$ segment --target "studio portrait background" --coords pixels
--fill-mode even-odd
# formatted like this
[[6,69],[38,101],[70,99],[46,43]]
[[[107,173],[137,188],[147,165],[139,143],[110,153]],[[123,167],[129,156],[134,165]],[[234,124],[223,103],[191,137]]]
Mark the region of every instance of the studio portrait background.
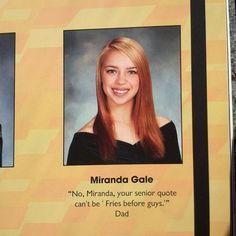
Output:
[[2,162],[0,165],[4,167],[8,167],[13,166],[14,146],[14,96],[15,98],[14,89],[14,76],[15,70],[14,72],[15,62],[15,33],[9,33],[1,34],[0,32],[0,123],[2,126],[2,135],[3,141],[2,158]]
[[167,26],[163,27],[152,27],[134,28],[112,29],[82,30],[68,31],[64,31],[64,123],[64,164],[66,164],[69,146],[72,140],[74,134],[96,115],[97,111],[96,90],[96,62],[100,51],[105,44],[115,38],[121,36],[133,38],[142,45],[148,58],[151,72],[153,95],[156,113],[160,116],[164,116],[172,120],[176,125],[180,150],[182,145],[181,134],[181,96],[180,59],[181,31],[180,26]]

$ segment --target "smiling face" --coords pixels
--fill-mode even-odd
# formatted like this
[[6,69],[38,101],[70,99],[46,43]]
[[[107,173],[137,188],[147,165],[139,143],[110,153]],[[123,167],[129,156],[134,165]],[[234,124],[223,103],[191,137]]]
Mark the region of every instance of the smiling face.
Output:
[[110,107],[114,105],[122,105],[126,104],[133,105],[134,98],[138,91],[139,87],[139,77],[138,73],[137,68],[134,64],[129,58],[128,56],[121,52],[114,50],[109,50],[105,56],[101,70],[101,74],[103,90],[106,95],[108,104]]

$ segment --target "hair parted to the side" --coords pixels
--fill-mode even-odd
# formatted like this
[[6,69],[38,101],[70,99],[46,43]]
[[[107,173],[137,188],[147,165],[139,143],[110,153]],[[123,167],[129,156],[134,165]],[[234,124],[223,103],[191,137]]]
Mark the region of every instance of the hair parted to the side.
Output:
[[105,160],[114,159],[114,152],[116,145],[113,122],[110,113],[105,94],[102,87],[102,72],[101,70],[106,54],[113,50],[118,51],[127,55],[137,68],[137,70],[139,77],[139,89],[134,99],[134,103],[132,113],[132,117],[135,127],[135,131],[138,137],[140,138],[142,146],[146,156],[153,159],[160,158],[164,155],[165,150],[162,138],[162,135],[157,122],[155,112],[152,93],[151,75],[147,58],[141,45],[133,39],[125,37],[119,37],[111,41],[103,47],[98,58],[96,73],[96,86],[98,110],[94,124],[94,132],[98,137],[98,144],[101,157]]

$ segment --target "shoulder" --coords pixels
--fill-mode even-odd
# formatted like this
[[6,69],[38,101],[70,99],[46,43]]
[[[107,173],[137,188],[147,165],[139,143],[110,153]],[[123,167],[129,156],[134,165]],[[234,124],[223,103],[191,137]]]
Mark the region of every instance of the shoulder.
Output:
[[92,119],[79,130],[78,132],[82,132],[93,133],[93,127],[95,119],[95,117]]
[[171,120],[166,117],[158,116],[157,115],[156,119],[159,126],[160,127],[161,127],[171,122]]

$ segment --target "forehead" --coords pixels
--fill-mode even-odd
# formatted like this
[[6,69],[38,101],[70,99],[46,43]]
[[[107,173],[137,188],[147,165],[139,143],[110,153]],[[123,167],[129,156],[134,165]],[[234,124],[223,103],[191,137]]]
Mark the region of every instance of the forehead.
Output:
[[103,62],[103,66],[108,66],[110,65],[120,67],[135,67],[135,66],[131,59],[124,53],[117,50],[109,50],[104,56]]

